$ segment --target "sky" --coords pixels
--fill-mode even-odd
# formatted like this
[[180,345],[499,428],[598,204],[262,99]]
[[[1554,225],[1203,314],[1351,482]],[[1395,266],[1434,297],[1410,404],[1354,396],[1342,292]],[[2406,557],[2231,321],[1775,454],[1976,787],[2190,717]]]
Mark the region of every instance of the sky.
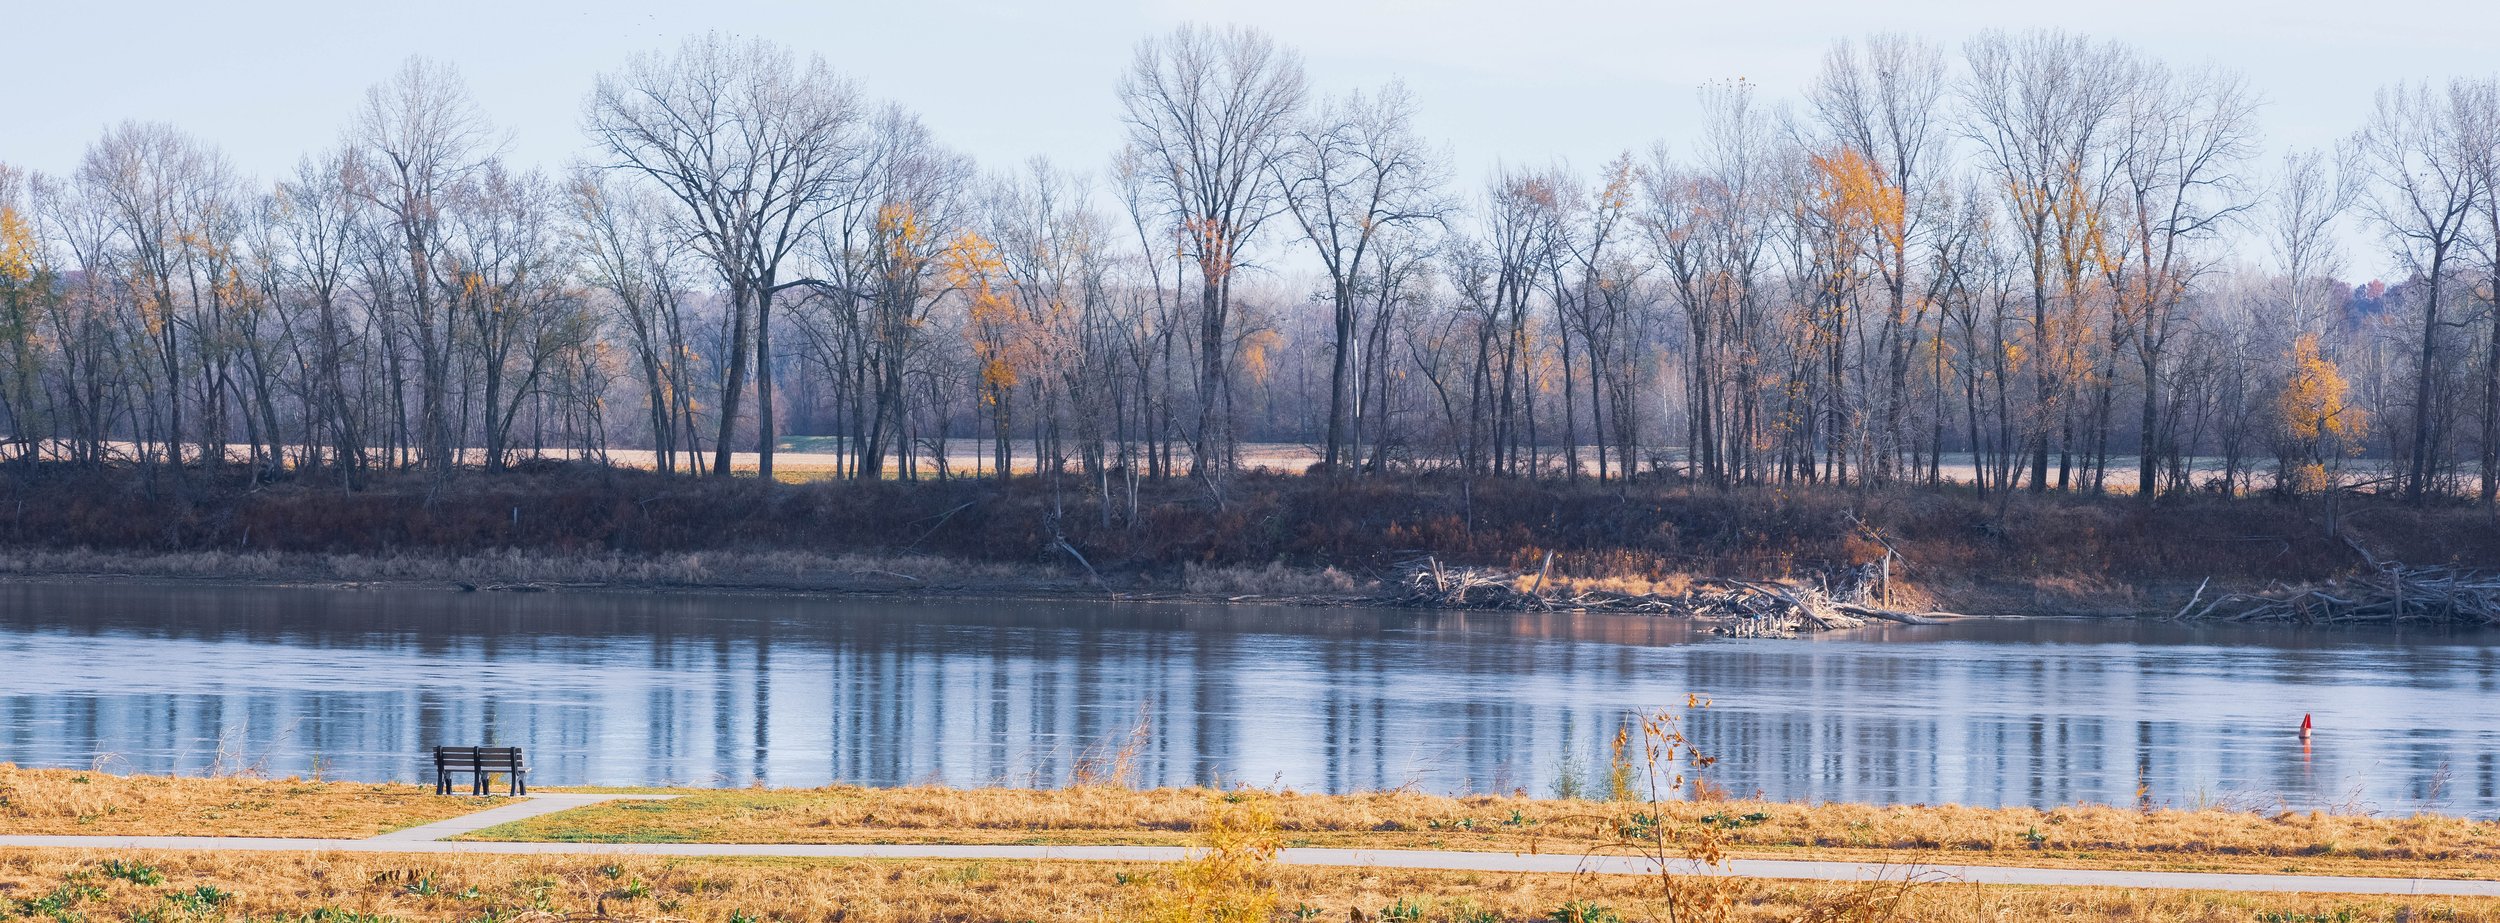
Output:
[[[1797,100],[1833,40],[1883,31],[1909,32],[1953,49],[1981,29],[2063,28],[2125,41],[2176,65],[2213,64],[2241,71],[2262,96],[2267,165],[2285,148],[2327,146],[2359,127],[2376,89],[2393,81],[2500,73],[2500,3],[2489,0],[2105,0],[2051,4],[1965,0],[1726,0],[1662,2],[1619,0],[1268,0],[1252,3],[1152,0],[892,2],[524,2],[81,2],[0,0],[0,30],[13,34],[0,63],[12,115],[0,123],[0,163],[66,173],[105,126],[126,119],[168,121],[221,147],[244,173],[274,179],[306,153],[335,143],[366,90],[414,54],[456,65],[486,114],[506,132],[511,160],[556,171],[583,152],[579,107],[595,78],[638,50],[665,49],[704,31],[763,36],[826,59],[870,95],[915,109],[941,140],[1002,171],[1040,155],[1067,169],[1099,170],[1122,138],[1113,88],[1139,40],[1185,22],[1255,25],[1303,53],[1314,90],[1333,94],[1400,78],[1418,97],[1418,129],[1450,150],[1456,176],[1473,187],[1498,165],[1564,162],[1591,169],[1624,150],[1690,149],[1697,122],[1696,90],[1708,81],[1745,77],[1771,101]],[[2356,276],[2384,270],[2389,260],[2364,236],[2348,259]]]

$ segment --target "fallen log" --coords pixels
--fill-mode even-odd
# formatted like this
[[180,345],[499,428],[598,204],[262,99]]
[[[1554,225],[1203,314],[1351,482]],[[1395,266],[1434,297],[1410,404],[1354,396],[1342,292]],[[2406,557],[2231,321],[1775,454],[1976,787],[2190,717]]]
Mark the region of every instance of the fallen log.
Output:
[[1930,625],[1941,624],[1953,617],[1952,613],[1938,612],[1916,613],[1849,604],[1840,604],[1836,607],[1843,611],[1869,619],[1916,625]]

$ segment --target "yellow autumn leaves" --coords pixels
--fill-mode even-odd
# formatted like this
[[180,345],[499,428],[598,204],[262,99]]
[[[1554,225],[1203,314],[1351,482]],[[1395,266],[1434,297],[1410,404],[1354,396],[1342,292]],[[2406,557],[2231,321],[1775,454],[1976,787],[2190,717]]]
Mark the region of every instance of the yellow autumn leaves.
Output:
[[1815,174],[1810,193],[1846,240],[1868,239],[1871,246],[1889,249],[1899,243],[1907,233],[1905,196],[1900,188],[1887,181],[1878,167],[1853,148],[1841,148],[1834,152],[1810,154],[1810,164]]
[[979,374],[984,402],[993,404],[1021,381],[1020,368],[1038,360],[1032,348],[1036,338],[1018,335],[1023,317],[1005,283],[1006,266],[994,243],[968,230],[958,235],[941,256],[949,286],[966,295],[968,321],[964,331],[979,360]]
[[34,276],[36,247],[31,230],[14,208],[0,207],[0,286],[15,286],[29,281]]
[[2288,376],[2275,402],[2284,434],[2283,460],[2288,477],[2286,487],[2298,493],[2312,493],[2334,486],[2327,462],[2358,451],[2370,425],[2365,411],[2348,403],[2349,387],[2338,366],[2320,353],[2316,334],[2301,334],[2292,346]]

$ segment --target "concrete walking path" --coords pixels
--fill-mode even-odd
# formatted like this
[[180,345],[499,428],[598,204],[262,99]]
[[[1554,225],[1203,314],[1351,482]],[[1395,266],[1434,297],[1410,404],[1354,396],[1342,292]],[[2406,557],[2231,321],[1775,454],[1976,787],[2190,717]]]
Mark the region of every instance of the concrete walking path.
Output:
[[610,801],[627,800],[668,800],[676,795],[636,795],[551,793],[521,796],[512,803],[429,824],[421,825],[381,834],[363,842],[405,843],[439,841],[494,826]]
[[[587,843],[451,841],[446,838],[517,820],[613,800],[660,800],[671,796],[549,794],[453,819],[362,839],[183,836],[0,836],[0,848],[45,848],[541,855],[1167,862],[1187,857],[1183,847],[895,844],[787,844]],[[1666,869],[1678,874],[1843,882],[1914,879],[1928,882],[2036,886],[2081,886],[2191,890],[2435,896],[2500,896],[2500,880],[2482,880],[2070,869],[1963,865],[1882,864],[1838,861],[1735,859],[1715,868],[1684,861],[1669,862]],[[1426,850],[1285,848],[1279,860],[1289,865],[1519,873],[1657,874],[1660,864],[1640,857]]]

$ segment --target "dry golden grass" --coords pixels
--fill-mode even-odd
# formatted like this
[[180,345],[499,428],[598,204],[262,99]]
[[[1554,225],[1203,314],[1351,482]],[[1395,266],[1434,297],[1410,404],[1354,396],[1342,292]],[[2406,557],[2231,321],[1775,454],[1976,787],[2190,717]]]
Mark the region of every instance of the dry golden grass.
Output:
[[1353,596],[1378,594],[1381,588],[1375,580],[1357,577],[1331,566],[1319,569],[1295,568],[1271,562],[1260,567],[1201,566],[1192,562],[1184,565],[1182,587],[1185,592],[1213,596]]
[[302,837],[363,837],[467,814],[504,802],[498,798],[438,797],[430,788],[412,785],[323,782],[286,779],[120,776],[94,772],[24,769],[0,762],[0,835],[180,835]]
[[[2185,810],[2136,811],[2088,805],[2045,810],[1718,801],[1668,803],[1669,824],[1714,823],[1735,855],[1898,862],[2461,877],[2487,877],[2500,856],[2500,823],[2431,815],[2397,818],[2328,814]],[[1207,791],[1090,786],[1056,790],[838,787],[808,790],[695,791],[671,802],[613,802],[484,830],[470,838],[583,842],[699,842],[804,843],[884,842],[1185,844],[1202,811]],[[1448,797],[1390,792],[1336,796],[1284,793],[1267,800],[1286,845],[1559,852],[1586,852],[1613,840],[1621,822],[1647,805],[1492,796]]]
[[1648,595],[1679,596],[1691,590],[1693,583],[1692,575],[1676,573],[1653,576],[1629,575],[1603,576],[1586,576],[1547,572],[1540,582],[1539,574],[1532,572],[1519,575],[1512,583],[1512,588],[1523,593],[1540,591],[1550,596],[1567,597],[1590,593],[1636,596]]
[[[1663,805],[1670,828],[1716,827],[1732,855],[1921,864],[1960,864],[2485,878],[2500,859],[2500,823],[2431,815],[2404,817],[2199,810],[2134,811],[2089,805],[2049,810],[1710,801]],[[1195,789],[1136,790],[1093,784],[1059,790],[835,787],[805,790],[688,791],[672,801],[609,803],[491,828],[468,838],[570,842],[1191,844],[1213,793]],[[480,810],[498,799],[439,798],[418,786],[237,778],[133,777],[61,770],[27,770],[0,763],[0,833],[361,837]],[[1496,796],[1449,797],[1389,792],[1336,796],[1283,793],[1261,799],[1281,845],[1577,853],[1608,851],[1627,821],[1648,805]]]
[[[327,923],[378,923],[385,920],[558,920],[1017,921],[1088,923],[1153,917],[1174,885],[1169,869],[1135,864],[1065,862],[697,859],[140,851],[5,850],[0,862],[0,917],[72,920],[318,920]],[[2078,919],[2205,923],[2500,920],[2500,899],[2352,897],[2071,888],[2033,889],[1933,883],[1902,890],[1864,885],[1731,880],[1731,922],[1916,920],[1926,923],[1998,923],[2009,920]],[[1405,871],[1282,867],[1265,876],[1278,920],[1488,923],[1553,919],[1567,905],[1606,910],[1587,919],[1661,920],[1657,881],[1640,877]],[[1413,907],[1414,917],[1382,911]]]

